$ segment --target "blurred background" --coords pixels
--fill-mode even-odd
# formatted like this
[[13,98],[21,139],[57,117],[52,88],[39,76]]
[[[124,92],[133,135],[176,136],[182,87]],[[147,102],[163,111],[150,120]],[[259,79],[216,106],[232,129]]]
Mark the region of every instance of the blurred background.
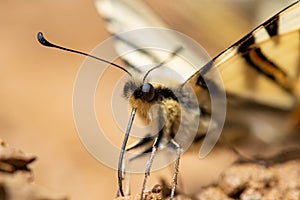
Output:
[[[42,0],[38,1],[32,0],[11,0],[9,1],[0,1],[0,45],[0,100],[0,137],[11,145],[38,156],[38,161],[31,165],[35,175],[35,182],[52,190],[66,194],[73,200],[88,199],[111,199],[115,196],[117,187],[116,171],[107,167],[96,160],[88,153],[80,141],[73,121],[72,104],[72,94],[74,81],[81,64],[85,57],[43,47],[37,42],[36,35],[38,31],[42,31],[49,40],[67,47],[75,48],[85,52],[89,52],[102,41],[109,37],[103,21],[99,16],[91,0],[68,0],[60,1]],[[176,2],[169,0],[165,1],[147,0],[147,2],[155,11],[170,27],[186,34],[197,40],[213,56],[237,40],[274,13],[290,3],[290,1],[270,0],[261,1],[249,0],[221,0],[215,1],[203,0],[199,1],[193,0]],[[186,192],[195,192],[200,184],[207,184],[207,177],[217,177],[214,172],[208,173],[206,168],[214,166],[222,166],[222,161],[231,158],[231,154],[220,159],[220,164],[206,161],[194,161],[198,159],[196,153],[189,153],[181,160],[180,176]],[[123,73],[118,70],[113,69],[105,83],[108,87]],[[141,179],[132,186],[134,194],[141,185]],[[109,107],[99,111],[99,115],[109,112]],[[122,142],[122,135],[117,135],[118,145]],[[158,182],[152,177],[149,186]],[[169,181],[172,173],[169,169],[167,175]],[[165,172],[158,172],[158,177]]]

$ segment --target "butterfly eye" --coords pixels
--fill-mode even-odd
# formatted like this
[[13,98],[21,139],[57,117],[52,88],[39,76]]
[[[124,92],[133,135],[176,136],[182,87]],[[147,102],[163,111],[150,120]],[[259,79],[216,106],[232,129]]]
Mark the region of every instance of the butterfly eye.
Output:
[[142,87],[142,89],[143,99],[149,102],[154,98],[155,94],[155,90],[153,86],[149,83],[144,83]]

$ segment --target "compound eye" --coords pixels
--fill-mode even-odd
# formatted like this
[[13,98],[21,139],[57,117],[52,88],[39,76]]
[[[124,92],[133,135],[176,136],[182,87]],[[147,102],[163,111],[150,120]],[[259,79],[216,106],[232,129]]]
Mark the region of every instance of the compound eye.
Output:
[[143,99],[149,102],[154,98],[155,94],[155,90],[153,86],[149,83],[144,83],[141,89],[142,89],[143,97]]

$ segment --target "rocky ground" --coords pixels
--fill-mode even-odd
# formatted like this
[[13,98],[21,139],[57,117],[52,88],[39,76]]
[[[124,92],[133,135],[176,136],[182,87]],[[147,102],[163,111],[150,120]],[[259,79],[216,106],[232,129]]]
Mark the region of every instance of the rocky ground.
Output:
[[[206,200],[270,200],[277,199],[296,200],[300,199],[300,152],[297,148],[286,153],[281,154],[271,158],[262,160],[258,159],[248,161],[242,160],[238,161],[223,171],[218,180],[214,183],[201,188],[199,193],[192,195],[185,195],[177,189],[176,199],[193,200],[197,199]],[[33,173],[30,169],[29,165],[36,160],[36,156],[25,153],[17,148],[11,147],[2,140],[0,140],[0,200],[65,200],[68,198],[64,195],[55,193],[35,184]],[[162,182],[162,184],[157,184],[149,191],[145,192],[145,200],[157,200],[168,199],[170,190],[168,186]],[[140,199],[140,195],[128,197],[120,197],[116,200],[131,200]]]
[[[186,195],[179,192],[176,197],[176,199],[187,200],[197,200],[195,199],[204,200],[300,200],[300,160],[299,158],[300,154],[299,150],[292,150],[287,154],[282,154],[267,160],[238,161],[224,171],[219,178],[218,181],[213,184],[203,187],[199,193],[192,195]],[[145,197],[146,200],[158,200],[167,199],[169,192],[168,187],[163,187],[160,185],[155,185],[151,191],[146,192]],[[136,195],[136,196],[117,198],[119,200],[140,200],[140,195]]]

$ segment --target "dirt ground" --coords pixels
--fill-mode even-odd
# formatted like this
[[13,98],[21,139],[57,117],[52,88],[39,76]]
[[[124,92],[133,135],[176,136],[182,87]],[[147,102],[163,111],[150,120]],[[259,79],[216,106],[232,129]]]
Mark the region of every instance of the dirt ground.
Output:
[[[9,144],[37,156],[37,161],[31,164],[31,168],[34,172],[35,183],[58,193],[66,194],[71,200],[94,199],[114,199],[117,187],[116,171],[102,164],[92,157],[80,142],[73,119],[72,106],[72,98],[73,86],[76,76],[84,57],[46,48],[38,44],[36,37],[37,31],[43,31],[47,37],[59,44],[89,52],[97,45],[108,37],[103,21],[98,15],[92,1],[76,0],[53,1],[49,0],[39,1],[30,0],[24,1],[18,0],[0,1],[0,42],[0,88],[0,137]],[[172,24],[182,31],[187,30],[189,35],[197,38],[208,50],[210,54],[214,55],[228,46],[251,29],[257,22],[249,23],[251,16],[242,12],[227,10],[231,15],[224,21],[221,15],[221,11],[226,12],[225,3],[208,6],[207,11],[214,10],[215,6],[223,5],[214,13],[223,24],[217,24],[211,23],[211,16],[201,21],[201,25],[208,24],[201,33],[195,28],[185,27],[181,24]],[[181,171],[180,176],[186,192],[195,192],[202,185],[217,177],[219,172],[226,166],[223,161],[230,161],[235,159],[228,151],[225,155],[219,157],[219,162],[214,162],[209,158],[204,161],[194,162],[199,159],[192,153],[185,155],[181,161]],[[138,192],[142,182],[141,176],[133,175],[132,190]],[[148,182],[150,186],[155,185],[161,174],[171,175],[170,169],[164,169]],[[107,85],[116,80],[120,76],[119,72],[112,71],[107,79]],[[217,35],[213,36],[221,26],[227,27],[232,24],[224,36]],[[159,13],[166,10],[175,12],[178,7],[162,7],[169,5],[167,4],[157,9]],[[118,135],[112,140],[116,140],[116,146],[120,145],[122,136]],[[101,114],[110,112],[109,107],[101,108]],[[169,13],[166,18],[175,16]],[[239,23],[235,20],[239,15]],[[218,158],[218,153],[213,154]],[[217,168],[211,166],[222,166]],[[180,10],[185,13],[184,9]]]
[[[262,199],[266,200],[277,199],[283,199],[296,200],[300,198],[300,148],[283,153],[278,154],[268,159],[258,160],[260,159],[246,160],[240,159],[222,171],[220,175],[214,182],[202,187],[198,185],[198,192],[191,194],[186,194],[180,188],[175,191],[175,199],[193,200],[198,199],[204,200],[217,199],[231,200],[236,199],[245,200]],[[65,200],[69,199],[66,194],[60,194],[47,188],[37,184],[34,179],[34,171],[31,170],[31,163],[36,160],[36,156],[25,152],[17,148],[10,146],[0,139],[0,200],[36,200],[40,199],[49,200]],[[143,200],[161,200],[169,198],[170,192],[170,186],[163,180],[152,188],[145,191]],[[141,199],[141,194],[115,198],[118,200],[136,200]]]
[[[178,192],[175,196],[176,199],[189,200],[214,200],[218,199],[223,200],[266,200],[279,199],[298,200],[300,197],[300,189],[299,191],[300,179],[299,173],[300,159],[292,160],[281,163],[272,163],[272,165],[268,166],[257,163],[250,162],[242,163],[236,163],[223,171],[217,182],[204,187],[197,193],[192,195],[188,195]],[[162,187],[161,185],[156,185],[149,191],[145,192],[144,197],[145,200],[162,200],[168,198],[169,191],[166,192],[166,187]],[[130,200],[128,199],[136,200],[140,199],[140,195],[116,198],[118,200]]]

